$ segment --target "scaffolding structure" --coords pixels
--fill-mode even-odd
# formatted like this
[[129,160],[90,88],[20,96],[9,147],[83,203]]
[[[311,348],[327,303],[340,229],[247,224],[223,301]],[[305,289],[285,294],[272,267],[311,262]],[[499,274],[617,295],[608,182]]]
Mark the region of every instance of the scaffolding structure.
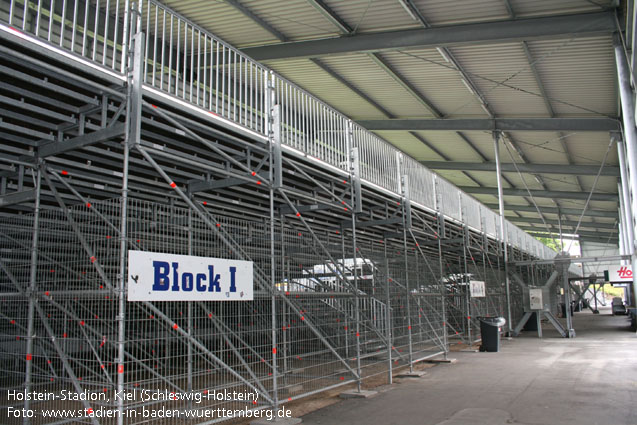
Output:
[[[10,423],[142,423],[148,409],[264,409],[352,382],[360,389],[368,378],[381,375],[391,382],[393,370],[448,353],[451,338],[470,343],[479,338],[479,316],[507,316],[515,322],[523,315],[521,291],[514,284],[506,294],[503,251],[511,262],[552,258],[552,251],[507,221],[508,241],[502,243],[498,215],[372,133],[156,1],[100,0],[1,0],[0,5],[0,98],[2,142],[0,149],[0,300],[0,404],[34,410],[54,406],[88,412],[103,408],[120,412],[116,419],[78,418],[9,418]],[[127,250],[136,250],[254,261],[254,301],[241,302],[127,302]],[[125,400],[112,393],[161,389],[182,395],[231,391],[258,395],[250,400]],[[8,399],[7,390],[107,394],[106,400],[42,401]],[[516,271],[530,281],[541,280],[547,269],[523,267]],[[486,297],[472,297],[468,288],[471,280],[486,282]],[[192,423],[213,423],[225,418],[205,418]]]

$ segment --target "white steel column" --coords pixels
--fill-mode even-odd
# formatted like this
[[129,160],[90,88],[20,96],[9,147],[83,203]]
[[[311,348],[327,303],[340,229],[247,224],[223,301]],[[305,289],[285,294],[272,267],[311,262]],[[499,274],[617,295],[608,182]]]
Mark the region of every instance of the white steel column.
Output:
[[626,161],[626,156],[625,145],[621,140],[617,140],[618,156],[619,160],[621,181],[618,185],[621,190],[619,191],[620,197],[620,205],[622,209],[622,220],[625,226],[625,234],[627,245],[627,249],[626,253],[632,255],[634,252],[634,228],[631,224],[633,223],[633,218],[630,195],[628,173]]
[[502,239],[504,267],[505,271],[505,288],[507,312],[507,328],[509,329],[508,334],[511,334],[512,319],[511,310],[510,283],[508,265],[508,258],[507,235],[506,223],[504,215],[503,192],[501,174],[501,168],[499,152],[499,142],[500,134],[496,130],[493,135],[495,151],[496,169],[498,192],[499,211],[500,219],[500,226]]
[[[621,104],[624,136],[626,147],[626,158],[625,165],[628,168],[629,174],[627,181],[622,178],[622,185],[628,186],[628,190],[633,193],[632,204],[626,205],[625,210],[637,211],[637,130],[635,126],[635,110],[632,90],[630,84],[630,73],[622,45],[617,35],[615,36],[614,43],[614,47],[617,70]],[[635,223],[634,218],[626,225],[632,229],[632,238],[629,242],[629,247],[632,257],[631,265],[634,273],[637,269],[637,259],[635,255]],[[637,298],[637,279],[633,279],[633,289],[635,297],[633,299]]]

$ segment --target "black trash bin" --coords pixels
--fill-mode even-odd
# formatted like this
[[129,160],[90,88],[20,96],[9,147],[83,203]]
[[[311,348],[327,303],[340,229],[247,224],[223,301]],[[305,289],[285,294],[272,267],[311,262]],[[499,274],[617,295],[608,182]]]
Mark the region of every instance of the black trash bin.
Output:
[[506,320],[502,317],[478,317],[480,324],[482,344],[479,350],[489,352],[498,352],[500,349],[500,328],[506,324]]

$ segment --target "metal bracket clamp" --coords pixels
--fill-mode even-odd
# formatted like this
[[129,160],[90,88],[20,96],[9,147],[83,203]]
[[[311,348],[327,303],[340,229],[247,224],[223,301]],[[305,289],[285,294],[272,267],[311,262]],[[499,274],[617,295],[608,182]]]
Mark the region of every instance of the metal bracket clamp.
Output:
[[359,151],[358,147],[352,147],[352,140],[351,121],[348,124],[348,144],[350,147],[350,153],[349,157],[350,165],[349,169],[351,178],[353,202],[352,202],[355,213],[360,213],[363,211],[362,206],[362,189],[360,175],[360,164]]
[[401,178],[401,184],[403,201],[405,216],[405,229],[412,229],[412,225],[411,204],[409,194],[409,180],[407,175],[403,175]]
[[142,108],[143,61],[144,57],[144,33],[140,32],[133,36],[132,67],[128,75],[128,81],[130,85],[129,92],[130,99],[129,104],[130,110],[128,114],[129,134],[127,141],[128,146],[139,145],[141,136]]
[[271,123],[270,141],[272,144],[272,159],[273,165],[272,182],[274,190],[283,187],[282,159],[281,134],[281,106],[277,104],[270,107]]

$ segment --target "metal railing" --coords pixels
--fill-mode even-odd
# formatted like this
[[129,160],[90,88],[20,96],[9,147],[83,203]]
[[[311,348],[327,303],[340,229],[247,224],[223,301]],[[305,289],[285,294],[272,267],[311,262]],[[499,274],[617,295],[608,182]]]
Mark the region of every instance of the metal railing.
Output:
[[[1,3],[0,18],[11,26],[113,70],[124,72],[127,66],[122,59],[127,48],[131,22],[135,21],[146,35],[144,61],[144,81],[145,85],[204,109],[215,115],[267,136],[267,90],[271,88],[281,109],[282,143],[303,153],[346,171],[347,167],[347,136],[350,119],[294,84],[264,67],[209,32],[165,6],[153,0],[141,0],[135,4],[127,0],[41,0],[36,2],[24,0],[5,1]],[[359,149],[362,179],[398,194],[401,174],[409,175],[411,200],[435,210],[435,189],[440,190],[438,211],[448,217],[461,222],[463,213],[468,224],[492,237],[501,238],[494,213],[443,178],[439,177],[386,141],[356,124],[352,124],[352,146]],[[509,244],[541,258],[552,258],[554,252],[507,221]],[[401,167],[397,156],[404,156]]]

